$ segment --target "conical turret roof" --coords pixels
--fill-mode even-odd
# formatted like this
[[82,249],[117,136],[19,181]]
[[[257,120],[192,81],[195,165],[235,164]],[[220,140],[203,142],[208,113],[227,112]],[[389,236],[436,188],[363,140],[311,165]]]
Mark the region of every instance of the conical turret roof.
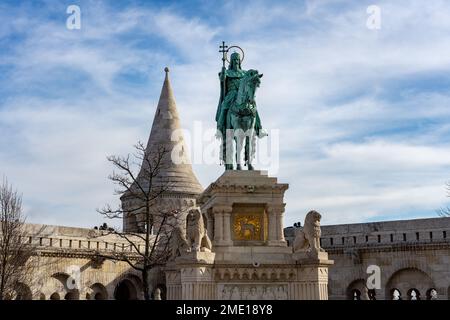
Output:
[[162,146],[167,152],[164,158],[156,183],[170,183],[170,192],[190,194],[200,194],[203,190],[192,169],[180,124],[180,120],[173,92],[169,78],[169,70],[166,66],[165,71],[165,77],[159,100],[155,114],[150,135],[147,143],[146,150],[147,157],[158,153]]

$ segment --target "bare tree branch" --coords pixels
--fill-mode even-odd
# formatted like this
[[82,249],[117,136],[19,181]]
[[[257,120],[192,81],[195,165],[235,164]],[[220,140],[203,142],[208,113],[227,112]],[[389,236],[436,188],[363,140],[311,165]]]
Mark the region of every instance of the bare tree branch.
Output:
[[[161,211],[156,204],[172,187],[168,180],[161,175],[167,164],[168,151],[162,146],[158,146],[150,155],[141,141],[134,146],[134,152],[125,157],[115,156],[106,157],[116,170],[108,178],[119,188],[114,191],[121,196],[122,203],[128,203],[113,209],[108,203],[101,209],[96,210],[107,219],[135,217],[137,225],[142,226],[140,230],[127,230],[121,231],[111,230],[106,234],[113,234],[124,240],[129,244],[132,251],[127,253],[97,254],[101,258],[124,261],[136,270],[141,271],[145,300],[150,299],[148,274],[151,269],[164,265],[169,257],[170,242],[172,229],[178,224],[175,212],[171,211]],[[137,259],[130,259],[131,255]]]
[[35,247],[28,242],[28,238],[25,232],[25,219],[22,212],[22,196],[13,190],[5,177],[0,187],[0,300],[11,299],[20,299],[22,294],[20,286],[25,284],[32,273],[34,264],[29,260],[35,253]]
[[[438,215],[442,217],[450,217],[450,207],[447,206],[447,207],[437,210]],[[447,197],[450,197],[450,181],[446,183]]]

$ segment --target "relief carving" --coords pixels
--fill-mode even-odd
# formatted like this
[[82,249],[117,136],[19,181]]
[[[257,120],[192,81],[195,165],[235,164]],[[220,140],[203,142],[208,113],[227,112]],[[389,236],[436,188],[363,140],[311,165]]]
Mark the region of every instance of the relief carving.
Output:
[[235,240],[261,240],[261,231],[262,223],[261,225],[262,216],[258,215],[236,215],[234,221],[233,230],[234,228],[234,234]]
[[219,284],[219,299],[224,300],[288,300],[287,285],[283,284],[225,284],[221,286]]

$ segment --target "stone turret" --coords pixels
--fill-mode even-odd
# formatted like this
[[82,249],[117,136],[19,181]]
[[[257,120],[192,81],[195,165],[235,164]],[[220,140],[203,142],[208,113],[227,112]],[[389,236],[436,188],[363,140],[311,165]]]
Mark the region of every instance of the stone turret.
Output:
[[[152,185],[154,187],[168,186],[168,190],[159,198],[157,199],[154,210],[170,210],[175,209],[183,211],[190,207],[195,206],[197,197],[203,190],[192,169],[181,128],[179,116],[172,88],[169,79],[169,70],[166,66],[165,71],[165,78],[154,118],[151,131],[146,148],[146,157],[151,157],[158,153],[163,147],[166,152],[162,160],[161,169]],[[134,232],[143,231],[145,224],[142,217],[137,213],[124,216],[123,227],[124,231],[129,231]],[[126,210],[131,207],[137,201],[125,193],[121,198],[123,208]],[[147,164],[145,160],[142,165],[140,175],[146,168]]]

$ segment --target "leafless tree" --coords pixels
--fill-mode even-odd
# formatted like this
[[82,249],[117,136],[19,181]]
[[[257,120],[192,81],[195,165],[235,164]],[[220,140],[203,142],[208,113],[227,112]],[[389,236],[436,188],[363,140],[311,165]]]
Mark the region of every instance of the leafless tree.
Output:
[[131,267],[141,273],[145,301],[150,299],[150,282],[149,278],[150,270],[164,265],[171,256],[171,242],[172,230],[177,227],[180,211],[158,209],[157,202],[165,194],[171,190],[171,184],[159,173],[166,168],[170,154],[163,146],[159,147],[156,152],[148,153],[142,142],[135,145],[135,153],[126,157],[116,156],[108,156],[108,161],[112,163],[116,170],[108,178],[119,187],[114,191],[121,199],[123,203],[127,201],[133,205],[121,205],[115,210],[109,204],[97,211],[107,218],[112,219],[126,219],[132,216],[139,217],[140,230],[126,231],[109,230],[108,234],[115,234],[128,242],[133,251],[126,252],[114,252],[110,254],[98,254],[102,258],[123,261],[127,262]]
[[[450,207],[447,206],[447,207],[439,209],[438,211],[438,215],[444,217],[450,217]],[[447,192],[447,197],[450,197],[450,182],[447,182],[446,186]]]
[[33,264],[30,259],[35,253],[35,247],[30,244],[24,227],[25,219],[22,210],[22,196],[16,192],[4,177],[0,190],[0,288],[0,300],[13,299],[31,299],[29,293],[25,293],[23,288],[33,271]]

